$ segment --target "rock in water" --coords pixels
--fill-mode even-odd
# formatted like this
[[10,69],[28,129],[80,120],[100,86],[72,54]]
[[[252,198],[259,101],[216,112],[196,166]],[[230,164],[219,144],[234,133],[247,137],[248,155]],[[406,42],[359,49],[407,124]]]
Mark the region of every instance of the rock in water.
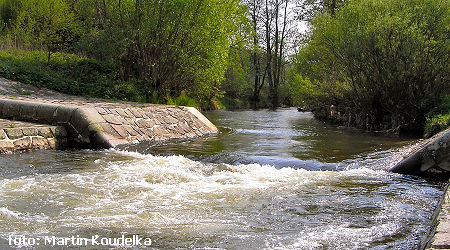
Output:
[[402,174],[408,174],[424,176],[449,178],[450,174],[450,128],[445,130],[426,140],[415,150],[394,166],[390,171]]

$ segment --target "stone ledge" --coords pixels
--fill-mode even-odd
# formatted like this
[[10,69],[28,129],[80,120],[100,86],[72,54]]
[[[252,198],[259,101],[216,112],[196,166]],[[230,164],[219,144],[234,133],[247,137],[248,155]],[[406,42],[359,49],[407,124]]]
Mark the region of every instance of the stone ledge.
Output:
[[[70,145],[76,147],[99,148],[109,148],[128,143],[136,143],[144,141],[159,141],[177,138],[190,138],[217,133],[217,128],[195,108],[189,107],[180,107],[164,105],[143,105],[139,107],[117,103],[97,102],[94,106],[91,102],[86,104],[81,101],[66,101],[58,100],[54,101],[43,99],[37,99],[27,100],[23,98],[15,99],[4,97],[0,99],[0,117],[16,120],[62,126],[66,128],[65,132]],[[12,135],[10,136],[17,139],[27,135],[31,135],[35,132],[28,130],[16,131],[4,131]],[[4,135],[0,133],[0,138]]]
[[60,149],[68,147],[68,141],[66,136],[65,128],[60,126],[36,127],[32,125],[32,127],[8,128],[0,129],[0,153],[11,153],[35,150],[42,149]]

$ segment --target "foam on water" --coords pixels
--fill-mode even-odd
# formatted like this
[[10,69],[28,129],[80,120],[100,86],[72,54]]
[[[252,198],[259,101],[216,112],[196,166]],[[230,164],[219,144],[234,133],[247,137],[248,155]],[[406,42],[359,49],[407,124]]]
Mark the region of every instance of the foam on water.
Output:
[[[384,169],[373,169],[361,165],[345,168],[341,171],[311,171],[286,167],[279,169],[271,165],[249,164],[234,165],[205,163],[191,160],[182,156],[157,156],[111,150],[98,153],[98,158],[91,160],[93,171],[78,170],[62,173],[45,173],[0,180],[0,236],[5,240],[10,233],[37,234],[89,233],[93,229],[105,234],[118,234],[135,230],[151,235],[162,246],[181,247],[190,244],[201,247],[250,248],[305,248],[346,246],[350,248],[373,247],[379,244],[391,244],[395,246],[404,241],[416,240],[412,245],[417,244],[417,237],[411,233],[423,232],[427,226],[421,224],[430,217],[437,189],[425,183],[421,185],[399,181],[403,177],[389,173]],[[399,243],[395,237],[404,238]],[[416,228],[409,228],[411,223]]]

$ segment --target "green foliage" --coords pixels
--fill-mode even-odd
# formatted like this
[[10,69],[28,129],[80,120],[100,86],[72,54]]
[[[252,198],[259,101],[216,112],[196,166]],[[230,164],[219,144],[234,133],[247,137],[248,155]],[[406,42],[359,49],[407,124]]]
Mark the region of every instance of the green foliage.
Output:
[[31,92],[27,90],[24,90],[20,92],[20,95],[31,95],[32,93]]
[[186,95],[185,91],[182,91],[181,94],[177,98],[173,99],[169,96],[166,104],[171,105],[182,106],[199,107],[195,99],[191,98],[190,97]]
[[[183,91],[177,98],[173,99],[169,96],[166,101],[155,91],[150,95],[144,92],[142,86],[146,84],[143,81],[132,79],[125,81],[119,79],[117,69],[113,64],[104,63],[91,59],[82,58],[72,54],[59,53],[55,53],[53,59],[49,65],[46,65],[46,54],[38,51],[8,50],[10,51],[0,51],[0,77],[16,80],[39,87],[44,87],[65,93],[75,95],[141,102],[164,103],[180,106],[188,106],[199,107],[198,102]],[[28,95],[32,93],[25,91],[20,95]]]
[[17,12],[20,7],[21,1],[15,0],[0,0],[0,48],[4,47],[10,43],[10,35],[11,35],[9,30],[13,24],[13,23],[17,16]]
[[225,78],[221,86],[221,90],[223,90],[224,95],[221,99],[225,105],[231,109],[242,108],[249,106],[248,99],[250,98],[252,89],[252,77],[250,73],[251,68],[250,61],[250,55],[251,51],[246,49],[244,46],[247,43],[237,44],[237,46],[230,47],[229,54],[230,61],[229,59],[228,67],[225,73]]
[[450,113],[444,115],[440,114],[441,115],[435,115],[435,116],[431,118],[427,118],[426,123],[424,135],[427,139],[428,138],[434,135],[443,130],[447,129],[450,125]]
[[[139,90],[137,86],[143,84],[136,81],[130,81],[132,80],[128,81],[119,81],[113,86],[113,90],[109,95],[115,99],[124,100],[130,101],[145,102],[147,101],[144,95],[143,95],[142,91]],[[158,104],[158,101],[153,102]]]
[[450,93],[449,95],[445,95],[437,97],[431,105],[434,107],[427,113],[427,117],[429,118],[437,115],[442,114],[450,113]]
[[37,48],[44,48],[47,52],[47,63],[50,59],[51,52],[63,50],[65,47],[73,45],[77,35],[77,30],[75,18],[67,3],[63,0],[41,0],[37,1],[31,0],[20,0],[20,6],[17,10],[17,14],[13,28],[14,34],[18,36],[25,45],[31,46]]
[[433,0],[349,0],[334,16],[326,13],[314,19],[310,41],[296,57],[297,69],[302,75],[309,78],[317,87],[321,95],[317,100],[327,105],[339,105],[353,113],[358,113],[367,118],[360,121],[363,128],[374,130],[397,128],[415,132],[424,126],[427,109],[422,104],[435,97],[449,92],[449,67],[450,46],[448,35],[450,31],[450,8],[449,1]]
[[300,74],[294,70],[288,71],[289,77],[287,84],[281,85],[281,89],[280,94],[282,99],[284,103],[287,103],[293,106],[300,106],[309,105],[313,104],[316,100],[319,94],[317,88],[309,79],[305,78]]
[[[55,52],[73,52],[96,60],[93,66],[88,59],[80,61],[73,69],[82,71],[97,81],[101,78],[113,79],[115,83],[109,91],[103,93],[108,97],[115,96],[123,99],[146,100],[166,102],[166,96],[180,96],[183,90],[202,105],[207,104],[223,93],[220,87],[223,81],[229,60],[229,47],[241,37],[240,33],[243,29],[244,9],[237,0],[172,0],[168,1],[150,0],[107,0],[103,1],[91,0],[0,0],[0,29],[8,30],[0,36],[2,49],[12,47],[46,51],[46,60],[50,70],[39,69],[42,65],[31,63],[23,58],[19,61],[12,59],[1,65],[3,75],[14,74],[22,74],[13,78],[44,85],[71,93],[76,93],[85,88],[85,77],[80,73],[81,79],[70,78],[79,72],[72,73],[64,67],[55,69],[59,64],[57,54],[51,63],[50,56]],[[110,76],[96,68],[96,63],[112,64],[114,69]],[[69,74],[69,79],[79,83],[70,86],[60,81],[64,74]],[[90,90],[89,94],[98,95],[97,91]],[[41,57],[33,61],[42,63]],[[109,85],[101,82],[100,86]],[[24,64],[32,67],[27,69]]]
[[0,24],[2,24],[6,27],[7,25],[11,24],[12,21],[16,19],[17,15],[17,12],[21,5],[21,1],[15,0],[0,0]]
[[186,91],[182,91],[181,95],[175,99],[175,103],[180,106],[185,106],[198,107],[198,105],[196,101],[192,98],[188,97],[185,92]]
[[150,97],[156,89],[159,96],[179,96],[183,89],[195,94],[194,98],[202,101],[207,101],[220,94],[220,84],[223,80],[228,58],[228,51],[233,35],[237,29],[234,20],[240,8],[237,0],[181,0],[167,1],[145,0],[136,1],[132,0],[108,0],[101,4],[93,0],[82,0],[77,3],[76,11],[86,25],[91,27],[80,41],[80,49],[85,53],[93,56],[100,60],[112,61],[119,65],[121,77],[125,80],[133,78],[145,81],[146,85],[142,86]]
[[0,51],[0,77],[16,80],[39,87],[44,87],[69,94],[97,97],[112,98],[119,98],[121,93],[113,91],[115,85],[120,83],[113,77],[118,74],[114,72],[117,70],[111,65],[105,64],[91,59],[81,58],[71,54],[59,53],[55,53],[54,57],[49,65],[46,64],[47,56],[45,53],[37,51],[8,50],[10,51]]
[[450,125],[450,95],[440,96],[440,97],[436,98],[433,108],[427,113],[426,118],[426,124],[424,134],[425,137],[430,137],[439,132],[449,127]]

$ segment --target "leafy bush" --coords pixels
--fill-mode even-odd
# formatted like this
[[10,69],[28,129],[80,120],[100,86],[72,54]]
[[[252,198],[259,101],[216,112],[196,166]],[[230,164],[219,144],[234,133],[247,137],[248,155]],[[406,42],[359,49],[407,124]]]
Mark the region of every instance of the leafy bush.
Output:
[[443,130],[447,129],[450,125],[450,113],[443,115],[437,115],[431,118],[427,118],[427,122],[425,128],[425,137],[428,138],[438,133]]
[[437,115],[442,114],[450,113],[450,95],[443,95],[445,96],[440,96],[437,98],[436,99],[432,109],[427,113],[427,117],[429,118]]
[[174,99],[169,96],[166,104],[171,105],[182,106],[199,107],[195,99],[192,98],[186,95],[185,91],[182,91],[180,95],[176,98]]
[[113,90],[113,92],[109,91],[108,94],[111,98],[116,99],[131,101],[141,102],[145,102],[146,98],[142,95],[136,87],[136,86],[137,85],[132,82],[121,82],[116,85],[114,85]]
[[0,51],[0,76],[9,79],[16,80],[21,82],[39,87],[43,87],[62,92],[68,94],[84,96],[122,99],[123,92],[119,91],[112,91],[115,85],[121,84],[117,79],[117,75],[116,70],[113,66],[90,59],[82,58],[75,55],[56,52],[51,62],[47,66],[45,53],[36,51],[10,50],[8,51]]
[[367,130],[391,130],[418,134],[423,133],[427,113],[430,109],[421,104],[440,95],[450,93],[448,81],[450,47],[448,42],[450,9],[449,1],[433,0],[347,0],[343,8],[334,15],[326,13],[314,19],[309,43],[297,55],[297,69],[302,76],[308,78],[317,88],[321,97],[316,99],[318,105],[337,106],[344,111],[364,118],[357,121],[357,126]]
[[445,95],[437,98],[437,105],[428,112],[426,118],[426,123],[425,127],[424,136],[428,138],[441,131],[444,130],[450,126],[450,95]]

